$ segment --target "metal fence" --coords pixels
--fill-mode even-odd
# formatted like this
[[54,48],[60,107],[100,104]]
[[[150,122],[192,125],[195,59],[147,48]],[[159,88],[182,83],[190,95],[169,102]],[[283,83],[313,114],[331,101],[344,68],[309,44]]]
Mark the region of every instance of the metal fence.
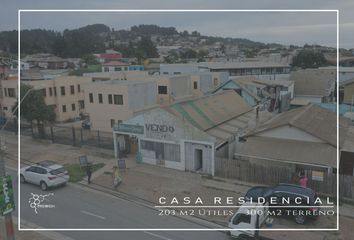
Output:
[[92,130],[79,128],[59,126],[47,126],[43,127],[44,131],[40,133],[37,126],[33,125],[28,125],[29,127],[23,130],[21,129],[21,134],[26,135],[30,135],[34,138],[51,140],[53,143],[57,143],[76,146],[80,147],[85,145],[90,146],[98,147],[108,149],[114,149],[114,146],[112,132],[105,132],[97,130]]
[[[216,158],[215,167],[215,175],[219,177],[235,179],[242,181],[265,185],[274,185],[280,183],[288,183],[297,184],[297,173],[290,168],[274,166],[266,166],[250,163],[247,161],[220,158]],[[313,170],[307,170],[308,186],[317,192],[328,195],[336,196],[337,188],[337,174],[328,173],[324,172],[322,181],[315,180],[312,178]],[[340,197],[346,197],[344,198],[354,199],[354,177],[346,175],[339,175],[340,191]]]

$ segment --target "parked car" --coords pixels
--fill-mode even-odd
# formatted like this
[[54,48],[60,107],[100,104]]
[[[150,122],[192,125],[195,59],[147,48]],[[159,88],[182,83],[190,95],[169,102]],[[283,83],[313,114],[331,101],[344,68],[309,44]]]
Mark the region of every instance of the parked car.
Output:
[[[293,217],[298,224],[304,224],[308,218],[316,219],[319,208],[319,203],[316,202],[317,197],[316,193],[312,189],[303,187],[297,185],[289,184],[280,184],[272,187],[260,186],[251,188],[245,195],[245,199],[249,201],[250,200],[256,201],[260,197],[264,198],[269,204],[269,206],[273,206],[273,210],[282,212],[282,216],[288,216]],[[300,214],[305,211],[310,211],[309,214]],[[294,203],[296,198],[300,203]],[[278,199],[273,202],[269,199]],[[288,201],[280,201],[283,199],[290,200]]]
[[82,124],[82,128],[85,129],[90,129],[91,127],[91,122],[87,119],[83,121]]
[[20,169],[20,180],[22,184],[27,182],[32,184],[39,185],[41,189],[45,191],[50,187],[61,186],[59,185],[64,185],[69,181],[69,177],[68,172],[63,166],[52,161],[47,160],[38,163],[34,165],[26,167]]

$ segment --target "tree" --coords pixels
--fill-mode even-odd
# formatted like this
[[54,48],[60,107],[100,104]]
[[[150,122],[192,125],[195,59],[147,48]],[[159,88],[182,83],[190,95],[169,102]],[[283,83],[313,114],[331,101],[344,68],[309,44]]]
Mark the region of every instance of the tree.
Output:
[[96,57],[92,54],[86,54],[82,56],[82,58],[86,65],[96,65],[100,63],[98,62]]
[[159,56],[157,50],[156,46],[153,43],[149,37],[142,37],[138,44],[138,49],[141,49],[143,51],[145,59],[146,58],[154,58]]
[[304,49],[300,51],[299,52],[293,59],[292,66],[292,67],[307,68],[316,68],[327,65],[327,61],[324,56],[323,53],[316,51],[308,49]]
[[37,125],[39,136],[43,137],[45,134],[44,126],[49,123],[54,123],[56,115],[52,107],[46,105],[44,99],[43,90],[35,90],[30,86],[25,84],[21,84],[20,89],[20,95],[22,100],[25,95],[25,98],[21,104],[21,110],[20,112],[21,116],[32,124],[35,121]]

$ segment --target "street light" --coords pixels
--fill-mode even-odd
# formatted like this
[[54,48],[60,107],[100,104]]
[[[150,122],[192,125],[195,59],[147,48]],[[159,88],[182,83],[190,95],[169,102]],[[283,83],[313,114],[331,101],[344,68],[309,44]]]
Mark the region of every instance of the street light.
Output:
[[[6,149],[5,142],[1,133],[2,133],[9,121],[7,118],[3,126],[1,127],[0,132],[0,177],[4,179],[6,176],[6,171],[5,167],[4,154]],[[7,240],[14,240],[14,232],[11,212],[4,215],[6,232],[6,236]],[[11,114],[12,115],[16,112],[18,108],[23,101],[28,95],[31,91],[35,90],[39,90],[44,88],[44,86],[38,85],[40,86],[35,86],[29,89],[25,94],[17,105],[13,110]]]

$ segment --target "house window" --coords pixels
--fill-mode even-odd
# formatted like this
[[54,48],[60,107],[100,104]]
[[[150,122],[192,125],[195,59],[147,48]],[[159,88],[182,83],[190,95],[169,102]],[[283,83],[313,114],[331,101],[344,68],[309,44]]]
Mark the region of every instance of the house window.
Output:
[[56,87],[53,87],[54,92],[54,96],[57,96],[57,92]]
[[123,95],[114,95],[114,104],[119,105],[123,105]]
[[75,111],[76,110],[76,106],[74,102],[73,104],[71,104],[72,111]]
[[173,72],[174,75],[178,75],[182,73],[180,72]]
[[216,78],[213,79],[214,86],[217,86],[218,84],[218,79]]
[[3,110],[6,111],[8,110],[8,107],[3,107]]
[[94,102],[93,97],[93,93],[89,93],[89,102],[92,103]]
[[113,104],[112,94],[108,94],[108,102],[109,104]]
[[4,88],[4,92],[5,96],[8,96],[7,88]]
[[66,112],[66,105],[62,105],[62,112]]
[[194,81],[196,82],[193,82],[193,87],[194,89],[198,89],[198,82]]
[[42,94],[45,98],[46,96],[46,88],[44,88],[40,91],[42,91]]
[[112,129],[115,123],[115,120],[113,119],[110,120],[111,127]]
[[109,68],[108,67],[104,67],[104,72],[109,72]]
[[101,105],[103,102],[103,97],[101,93],[99,93],[98,96],[98,100]]
[[84,100],[80,100],[79,102],[78,100],[79,108],[80,109],[85,109]]
[[120,67],[116,67],[115,66],[114,71],[121,71],[123,69]]
[[117,123],[120,124],[124,121],[121,120],[117,120]]
[[61,86],[61,96],[65,96],[65,86]]
[[16,97],[15,92],[15,88],[9,88],[7,89],[8,95],[8,97],[12,97],[15,98]]
[[74,85],[71,85],[70,88],[71,95],[75,94],[75,90]]
[[52,96],[53,96],[53,90],[51,86],[49,89],[49,95]]
[[81,92],[81,88],[79,83],[77,86],[77,91],[80,92]]
[[167,94],[167,86],[158,86],[158,94]]

